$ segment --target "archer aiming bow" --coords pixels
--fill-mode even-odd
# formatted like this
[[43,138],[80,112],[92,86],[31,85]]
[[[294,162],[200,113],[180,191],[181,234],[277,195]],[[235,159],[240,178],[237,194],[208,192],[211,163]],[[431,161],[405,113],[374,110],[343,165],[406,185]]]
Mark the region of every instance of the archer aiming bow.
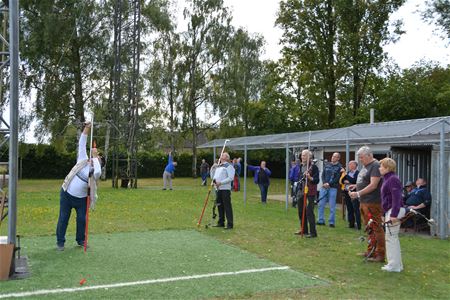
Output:
[[[211,184],[209,185],[207,195],[206,194],[204,205],[200,216],[197,225],[197,227],[200,227],[201,222],[207,205],[208,203],[209,197],[211,193],[213,185],[214,185],[214,181],[211,181]],[[224,144],[220,155],[217,161],[217,166],[220,164],[222,155],[224,152],[226,145],[227,141],[228,143],[229,141],[227,138],[224,142]]]
[[309,131],[308,146],[308,157],[306,167],[306,171],[303,178],[304,178],[303,201],[302,217],[301,228],[301,233],[302,239],[304,236],[304,228],[305,220],[307,205],[307,196],[309,191],[308,186],[308,178],[307,174],[310,170],[310,162],[312,158],[313,157],[310,157],[311,154],[310,149],[311,131]]

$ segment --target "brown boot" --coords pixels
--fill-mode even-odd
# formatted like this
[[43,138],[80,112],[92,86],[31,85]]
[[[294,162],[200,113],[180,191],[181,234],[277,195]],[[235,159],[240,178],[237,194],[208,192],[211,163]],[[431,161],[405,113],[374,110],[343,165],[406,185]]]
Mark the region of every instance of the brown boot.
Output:
[[374,257],[369,257],[367,260],[367,261],[372,262],[384,262],[385,260],[386,259],[382,256],[376,256]]

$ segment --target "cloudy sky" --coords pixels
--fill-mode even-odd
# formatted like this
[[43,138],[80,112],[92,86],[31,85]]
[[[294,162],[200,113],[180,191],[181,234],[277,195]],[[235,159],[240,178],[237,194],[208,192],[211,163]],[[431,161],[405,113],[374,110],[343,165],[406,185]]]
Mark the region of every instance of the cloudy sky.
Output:
[[[435,27],[427,24],[422,21],[418,12],[424,10],[424,0],[408,0],[396,13],[392,15],[392,19],[403,19],[404,24],[404,28],[406,32],[397,43],[385,46],[385,49],[401,68],[411,67],[416,62],[422,59],[438,61],[443,65],[450,64],[450,48],[448,44],[433,31]],[[275,59],[280,57],[280,47],[278,43],[282,33],[280,29],[274,27],[279,0],[224,0],[226,6],[231,8],[233,12],[233,22],[235,26],[247,28],[248,32],[258,33],[262,34],[266,41],[266,52],[263,58],[268,58]]]

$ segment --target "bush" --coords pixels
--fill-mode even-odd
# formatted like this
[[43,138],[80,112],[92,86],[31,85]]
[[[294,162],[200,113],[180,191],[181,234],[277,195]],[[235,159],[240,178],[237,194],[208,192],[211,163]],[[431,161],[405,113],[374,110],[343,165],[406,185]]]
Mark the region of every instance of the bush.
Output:
[[[22,170],[22,178],[33,179],[53,179],[64,178],[75,164],[76,160],[76,152],[66,153],[58,152],[54,146],[48,145],[20,144],[20,163]],[[137,154],[138,164],[138,178],[161,177],[168,160],[168,154],[161,152],[152,152],[142,151]],[[277,178],[284,178],[285,174],[285,163],[282,151],[273,150],[267,151],[255,151],[249,152],[248,163],[254,165],[259,165],[261,159],[266,159],[267,165],[272,171],[272,177]],[[174,154],[174,159],[178,164],[175,172],[175,176],[180,177],[188,177],[192,176],[192,153],[183,152]],[[213,163],[213,151],[198,151],[197,158],[197,174],[199,177],[199,169],[201,161],[204,157],[211,166]],[[126,153],[124,152],[119,154],[119,169],[124,170],[126,167]],[[8,150],[4,147],[1,152],[1,161],[8,161]],[[111,178],[112,166],[110,160],[107,166],[107,177]],[[231,157],[243,157],[243,152],[230,152]],[[252,176],[250,171],[248,177]]]

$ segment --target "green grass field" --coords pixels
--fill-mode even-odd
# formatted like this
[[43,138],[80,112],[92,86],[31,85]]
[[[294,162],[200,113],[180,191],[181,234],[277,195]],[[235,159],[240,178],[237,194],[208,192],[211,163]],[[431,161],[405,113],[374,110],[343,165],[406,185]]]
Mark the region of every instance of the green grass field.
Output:
[[[232,198],[235,217],[235,230],[228,231],[215,228],[195,230],[207,189],[200,186],[200,180],[176,178],[174,191],[163,191],[159,189],[162,179],[142,179],[137,190],[112,189],[110,181],[101,183],[97,208],[90,216],[90,247],[86,254],[74,246],[75,219],[73,214],[67,233],[66,251],[60,253],[55,250],[55,230],[58,213],[60,180],[24,180],[19,182],[18,209],[18,234],[22,235],[23,255],[28,255],[32,276],[25,280],[0,282],[0,294],[36,290],[79,287],[80,279],[87,278],[86,287],[99,285],[245,270],[287,265],[290,269],[247,274],[236,274],[171,282],[161,282],[124,287],[108,288],[43,296],[49,298],[113,298],[164,299],[183,298],[295,299],[300,298],[323,299],[377,299],[382,298],[447,299],[450,292],[449,274],[450,268],[449,241],[405,233],[400,237],[405,272],[392,274],[380,271],[381,264],[365,263],[355,254],[364,250],[366,244],[358,241],[363,232],[347,229],[338,209],[337,228],[318,227],[318,239],[303,239],[292,234],[298,227],[296,210],[291,208],[286,212],[284,203],[271,200],[265,207],[259,203],[259,189],[249,181],[247,206],[243,204],[243,192],[233,193]],[[268,194],[281,194],[284,190],[284,181],[274,179]],[[204,223],[209,222],[210,206],[205,215]],[[4,223],[0,229],[0,234],[6,235],[6,227]]]

